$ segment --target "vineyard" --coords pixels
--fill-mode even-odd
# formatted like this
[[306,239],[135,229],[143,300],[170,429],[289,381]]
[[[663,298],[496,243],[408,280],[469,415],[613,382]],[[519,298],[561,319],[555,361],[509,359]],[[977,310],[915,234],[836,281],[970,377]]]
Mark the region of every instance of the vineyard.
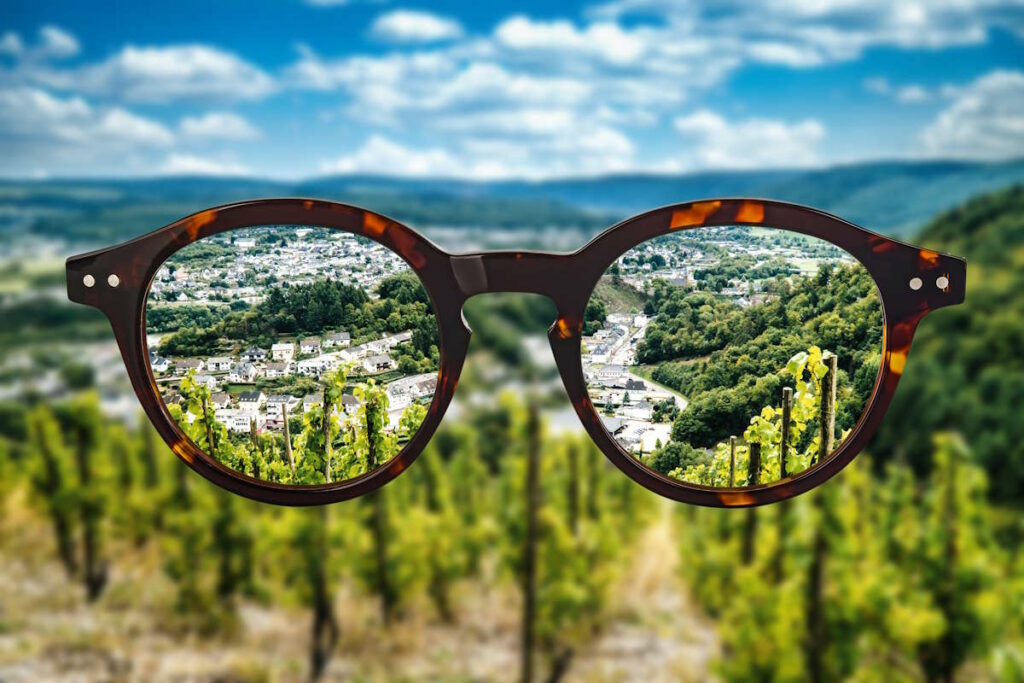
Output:
[[[186,470],[147,427],[132,429],[101,419],[95,395],[26,410],[24,444],[4,443],[2,573],[36,572],[65,587],[58,602],[4,592],[0,617],[0,672],[16,681],[20,661],[44,662],[61,651],[72,669],[99,657],[105,677],[142,675],[134,651],[109,632],[82,625],[78,632],[46,631],[39,619],[51,609],[151,615],[153,632],[134,635],[174,643],[185,661],[204,662],[206,679],[273,680],[333,679],[384,680],[632,680],[637,671],[620,652],[641,637],[637,660],[682,618],[714,620],[717,636],[706,626],[661,646],[671,652],[705,640],[700,654],[684,660],[710,669],[688,669],[664,655],[644,680],[690,680],[768,681],[1019,680],[1024,674],[1020,605],[1024,598],[1024,557],[1018,550],[1024,523],[1002,519],[985,503],[986,479],[957,437],[936,436],[931,479],[917,483],[906,464],[892,463],[877,477],[865,456],[821,491],[758,510],[706,510],[672,505],[656,499],[609,466],[586,439],[546,434],[536,405],[506,393],[496,405],[475,408],[441,432],[418,462],[396,482],[368,498],[325,508],[297,510],[258,505],[221,492]],[[396,668],[410,652],[424,647],[425,630],[452,640],[409,670]],[[644,556],[673,569],[657,573],[645,601],[626,588],[643,579]],[[285,636],[259,628],[281,610],[288,615]],[[672,587],[680,585],[696,606],[678,605]],[[271,638],[262,653],[241,644]],[[276,656],[284,639],[291,644],[292,658]],[[602,664],[600,652],[610,649],[621,655]],[[213,646],[238,655],[211,658]],[[493,653],[482,661],[472,658],[475,649]],[[637,600],[630,612],[619,593]]]

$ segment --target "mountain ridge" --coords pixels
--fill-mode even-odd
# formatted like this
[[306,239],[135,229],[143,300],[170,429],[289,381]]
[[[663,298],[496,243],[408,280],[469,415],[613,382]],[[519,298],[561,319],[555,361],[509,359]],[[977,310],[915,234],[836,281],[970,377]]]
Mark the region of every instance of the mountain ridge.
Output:
[[557,228],[574,227],[596,231],[630,215],[659,206],[717,196],[754,196],[810,205],[869,228],[895,236],[910,236],[938,213],[950,209],[970,197],[1024,181],[1024,159],[999,162],[935,161],[874,161],[815,169],[723,170],[675,174],[633,173],[547,180],[512,180],[492,181],[392,177],[368,174],[324,176],[295,181],[240,177],[175,176],[109,179],[0,180],[0,227],[18,227],[42,234],[76,237],[120,237],[153,228],[208,206],[268,196],[316,196],[365,206],[417,227],[452,226]]

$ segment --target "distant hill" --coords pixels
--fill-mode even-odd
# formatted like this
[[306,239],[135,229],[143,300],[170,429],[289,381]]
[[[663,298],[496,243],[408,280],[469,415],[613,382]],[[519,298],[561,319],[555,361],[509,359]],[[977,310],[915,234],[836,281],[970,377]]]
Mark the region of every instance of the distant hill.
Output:
[[88,241],[111,241],[146,231],[205,207],[246,199],[274,196],[309,196],[345,201],[376,210],[418,227],[456,226],[548,228],[571,227],[597,231],[629,215],[666,204],[716,196],[756,196],[808,204],[888,234],[910,235],[933,216],[977,194],[1024,181],[1024,160],[998,163],[938,162],[877,162],[813,170],[721,171],[674,175],[633,174],[557,180],[480,182],[439,179],[408,179],[358,175],[324,177],[294,182],[239,178],[174,177],[141,179],[0,181],[0,229],[33,232]]

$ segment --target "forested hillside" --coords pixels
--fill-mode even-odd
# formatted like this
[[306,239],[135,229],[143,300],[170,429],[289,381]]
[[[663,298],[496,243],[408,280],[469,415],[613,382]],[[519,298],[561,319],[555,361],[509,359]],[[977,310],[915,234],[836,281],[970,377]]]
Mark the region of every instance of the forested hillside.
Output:
[[931,463],[930,435],[937,430],[956,430],[962,433],[975,456],[989,474],[993,499],[1019,505],[1024,487],[1024,356],[1024,186],[1018,186],[978,198],[937,218],[916,238],[920,244],[964,256],[969,260],[966,303],[926,316],[918,328],[904,375],[890,411],[870,449],[880,462],[904,458],[920,473],[929,471]]

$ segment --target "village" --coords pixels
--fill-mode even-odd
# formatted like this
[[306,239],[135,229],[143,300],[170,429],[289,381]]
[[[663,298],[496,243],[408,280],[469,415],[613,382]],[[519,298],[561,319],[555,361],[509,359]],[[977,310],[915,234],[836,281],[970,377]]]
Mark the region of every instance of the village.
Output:
[[337,280],[373,293],[382,279],[409,268],[398,255],[373,241],[343,232],[317,228],[299,227],[295,228],[257,228],[239,231],[203,240],[220,250],[211,255],[199,253],[185,261],[181,252],[158,269],[148,295],[150,301],[165,304],[207,303],[212,305],[239,302],[254,305],[263,299],[269,286],[278,285],[296,286],[324,279]]

